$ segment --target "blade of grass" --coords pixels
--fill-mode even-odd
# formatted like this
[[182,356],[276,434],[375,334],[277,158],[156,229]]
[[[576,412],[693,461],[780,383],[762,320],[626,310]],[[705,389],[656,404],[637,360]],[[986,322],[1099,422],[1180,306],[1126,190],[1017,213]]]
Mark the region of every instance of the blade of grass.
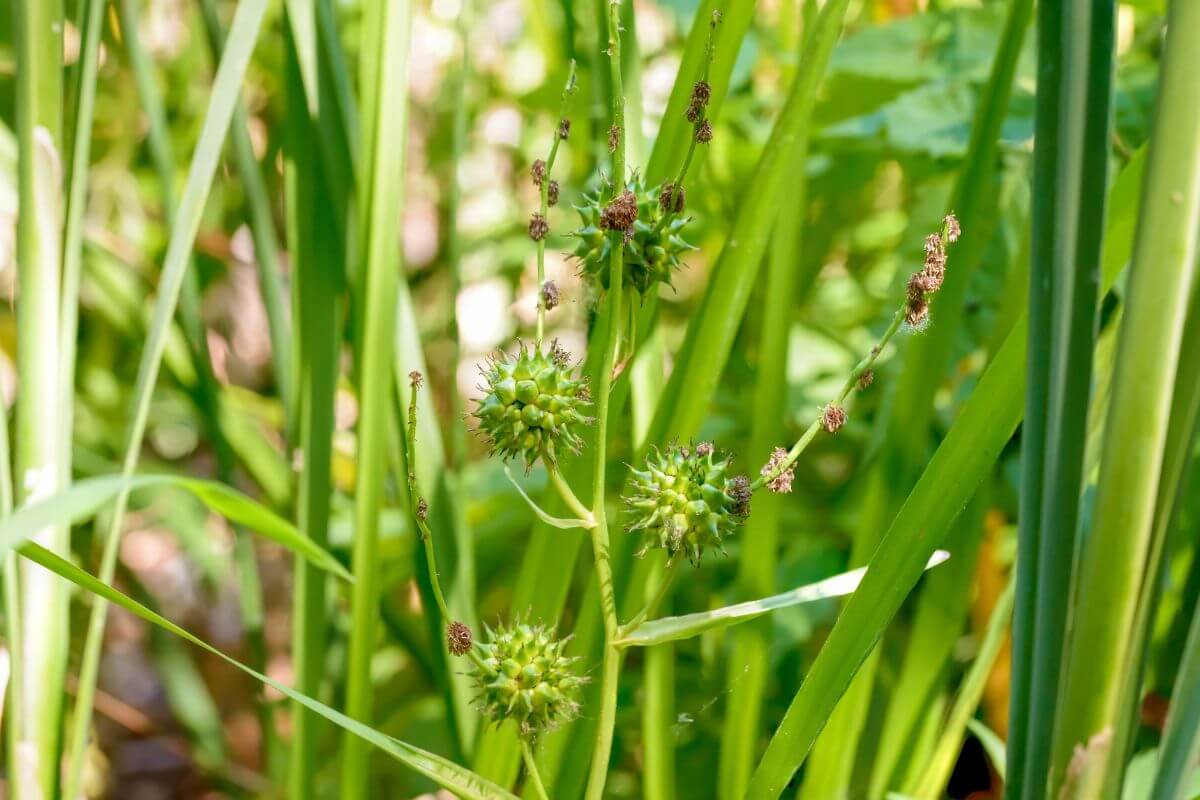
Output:
[[1200,756],[1200,613],[1195,613],[1193,617],[1171,700],[1170,709],[1160,748],[1160,762],[1150,797],[1166,800],[1184,800],[1195,764]]
[[[1080,558],[1078,590],[1054,741],[1050,787],[1056,793],[1075,746],[1115,724],[1121,684],[1129,667],[1123,651],[1136,632],[1131,630],[1149,552],[1171,399],[1186,312],[1196,269],[1197,220],[1200,209],[1200,141],[1194,134],[1200,127],[1200,108],[1191,96],[1192,79],[1200,69],[1200,53],[1186,44],[1200,34],[1200,5],[1177,1],[1171,4],[1160,90],[1151,139],[1141,215],[1131,265],[1127,305],[1122,323],[1105,444],[1090,534]],[[1098,760],[1120,770],[1102,753]]]
[[[325,546],[329,535],[332,443],[341,335],[341,299],[345,270],[340,261],[345,251],[337,230],[329,221],[343,214],[329,191],[318,142],[318,124],[305,98],[300,54],[306,49],[295,42],[295,31],[309,32],[312,27],[292,18],[296,15],[314,16],[313,4],[296,2],[287,5],[287,133],[285,137],[285,181],[288,241],[294,273],[293,283],[295,318],[297,444],[301,459],[296,491],[296,525],[314,544]],[[293,663],[297,690],[311,697],[319,697],[324,678],[328,620],[328,595],[325,577],[297,558],[293,596]],[[293,703],[289,755],[288,796],[294,800],[308,800],[316,796],[320,758],[318,746],[326,730],[321,716],[299,703]],[[322,105],[315,114],[327,115],[332,112]]]
[[771,231],[792,171],[787,168],[797,156],[796,143],[808,128],[819,85],[840,32],[847,0],[831,0],[821,11],[805,49],[798,75],[764,149],[752,179],[743,194],[738,215],[726,245],[714,266],[699,310],[693,319],[646,441],[653,443],[669,440],[669,431],[696,431],[707,412],[749,299]]
[[[376,644],[376,626],[380,598],[378,544],[384,477],[388,467],[387,450],[389,420],[393,415],[393,337],[395,333],[399,242],[392,234],[401,212],[407,117],[407,69],[411,9],[407,2],[391,3],[375,0],[364,7],[361,97],[363,101],[362,151],[367,158],[361,169],[358,194],[362,210],[363,263],[361,268],[362,336],[359,342],[360,411],[358,428],[353,569],[356,580],[351,602],[352,626],[350,635],[345,706],[349,716],[369,722],[373,713],[371,663]],[[367,796],[368,752],[362,739],[347,734],[343,741],[340,796],[346,800]]]
[[20,549],[22,557],[96,596],[96,601],[115,604],[141,619],[187,641],[325,718],[351,735],[383,751],[403,764],[460,797],[476,800],[514,799],[512,794],[462,767],[433,754],[386,735],[311,698],[247,666],[95,577],[42,547],[29,541]]
[[[289,419],[294,419],[291,340],[278,251],[279,236],[275,228],[268,194],[249,134],[249,122],[244,103],[239,102],[235,108],[229,135],[233,161],[245,196],[260,288],[268,323],[268,336],[271,346],[271,364],[277,394]],[[201,10],[210,49],[214,59],[218,59],[225,43],[225,35],[217,14],[216,0],[201,0]]]
[[1012,610],[1015,581],[1010,581],[991,613],[984,637],[947,718],[934,753],[922,771],[920,784],[910,794],[917,800],[937,800],[944,796],[945,788],[961,751],[963,737],[969,721],[977,707],[1008,630]]
[[[1032,11],[1032,0],[1010,0],[989,76],[974,117],[968,150],[951,192],[950,207],[958,216],[962,231],[934,309],[934,324],[922,336],[908,337],[901,346],[901,369],[885,411],[876,422],[881,450],[866,478],[865,499],[851,548],[851,565],[867,563],[903,500],[919,476],[930,445],[929,436],[935,394],[948,370],[963,321],[967,289],[991,237],[997,191],[1000,136],[1009,105],[1014,76]],[[847,797],[862,730],[872,698],[879,655],[871,654],[816,745],[807,770],[801,796],[806,800]]]
[[[694,637],[704,632],[755,619],[773,611],[819,600],[852,594],[861,584],[867,571],[865,567],[846,572],[772,596],[707,611],[658,619],[644,623],[620,638],[617,642],[620,647],[649,646]],[[945,551],[935,551],[926,562],[925,569],[930,569],[946,561],[952,555]]]
[[[926,559],[940,545],[951,523],[982,481],[1020,421],[1028,338],[1027,319],[1020,318],[992,361],[881,542],[859,590],[849,600],[778,727],[752,777],[746,796],[753,799],[778,797],[805,758],[837,702],[918,579]],[[1136,189],[1145,162],[1139,152],[1113,186],[1101,276],[1101,291],[1110,288],[1125,261],[1112,255],[1128,244],[1139,201]]]
[[[17,304],[17,380],[20,387],[15,409],[14,448],[17,503],[24,504],[54,493],[66,468],[60,462],[65,448],[60,405],[64,393],[59,389],[62,216],[62,61],[63,1],[13,4],[12,37],[16,58],[16,106],[18,214],[16,252],[20,300]],[[14,651],[23,662],[12,667],[21,691],[12,695],[15,713],[10,716],[10,751],[13,789],[16,798],[52,797],[58,792],[62,693],[69,641],[69,598],[64,587],[47,581],[45,573],[19,566],[11,587],[16,603],[5,610],[10,619],[21,617]],[[47,528],[37,532],[37,540],[57,553],[69,552],[66,528]]]
[[[139,364],[132,414],[127,432],[121,475],[127,480],[133,476],[144,437],[150,404],[192,248],[219,159],[225,134],[228,129],[244,75],[258,35],[266,5],[265,0],[243,0],[238,7],[231,27],[229,40],[217,71],[204,121],[192,160],[165,256],[153,318]],[[89,620],[74,715],[90,720],[107,609],[103,600],[93,606]],[[100,571],[102,580],[111,581],[114,572],[123,515],[128,498],[127,492],[119,492],[108,529]],[[87,724],[77,721],[76,725],[86,730]]]
[[1035,444],[1031,458],[1042,455],[1041,468],[1023,472],[1022,480],[1038,478],[1041,506],[1022,509],[1041,518],[1035,525],[1022,528],[1022,535],[1037,537],[1035,616],[1033,625],[1023,783],[1026,798],[1042,798],[1049,762],[1063,650],[1068,624],[1068,606],[1079,521],[1089,400],[1096,335],[1097,290],[1094,266],[1100,258],[1110,131],[1115,15],[1114,4],[1083,1],[1060,8],[1061,21],[1048,21],[1045,10],[1039,17],[1041,42],[1058,33],[1060,45],[1042,52],[1038,58],[1060,59],[1052,68],[1060,77],[1058,87],[1049,89],[1054,105],[1048,108],[1039,103],[1038,111],[1058,115],[1058,121],[1037,122],[1040,134],[1058,136],[1034,181],[1034,194],[1052,193],[1053,220],[1035,216],[1033,252],[1049,254],[1050,260],[1034,259],[1034,281],[1044,289],[1049,279],[1048,328],[1030,330],[1030,340],[1045,343],[1050,352],[1046,375],[1045,440]]

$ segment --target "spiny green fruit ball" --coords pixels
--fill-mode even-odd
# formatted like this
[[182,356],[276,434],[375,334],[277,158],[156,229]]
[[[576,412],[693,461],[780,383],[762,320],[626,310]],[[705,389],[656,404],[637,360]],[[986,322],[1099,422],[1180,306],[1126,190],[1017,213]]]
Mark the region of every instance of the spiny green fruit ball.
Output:
[[594,420],[582,413],[591,403],[586,380],[575,376],[567,354],[554,343],[548,352],[539,348],[529,349],[522,343],[515,354],[500,353],[480,369],[487,385],[480,387],[485,393],[474,412],[480,428],[489,438],[493,454],[499,454],[504,460],[520,456],[529,467],[540,457],[554,462],[563,448],[577,453],[583,443],[576,430],[576,426],[589,424]]
[[[636,179],[627,184],[627,189],[637,197],[637,217],[627,234],[624,250],[624,281],[645,295],[658,283],[672,285],[673,272],[681,266],[681,255],[694,248],[680,235],[690,219],[676,214],[662,222],[666,203],[660,202],[663,187],[644,188]],[[575,207],[582,218],[582,226],[573,233],[579,242],[573,254],[581,262],[582,274],[596,278],[605,289],[609,285],[611,238],[602,221],[604,206],[599,193],[585,195],[583,205]],[[675,195],[675,205],[680,206],[679,195]]]
[[628,530],[645,532],[646,540],[641,553],[652,547],[663,547],[673,556],[682,551],[694,564],[698,564],[705,550],[712,547],[720,548],[724,537],[733,531],[749,513],[750,492],[748,480],[743,476],[728,476],[730,458],[718,456],[709,442],[691,447],[674,445],[661,452],[655,448],[648,457],[644,470],[632,469],[632,486],[624,498],[632,517]]
[[498,723],[511,719],[516,722],[522,736],[531,739],[577,717],[580,707],[578,700],[579,688],[587,681],[572,668],[577,658],[564,656],[567,639],[556,639],[546,627],[520,623],[493,631],[486,627],[487,641],[478,645],[481,656],[473,665],[473,676],[480,693],[477,701],[483,714]]

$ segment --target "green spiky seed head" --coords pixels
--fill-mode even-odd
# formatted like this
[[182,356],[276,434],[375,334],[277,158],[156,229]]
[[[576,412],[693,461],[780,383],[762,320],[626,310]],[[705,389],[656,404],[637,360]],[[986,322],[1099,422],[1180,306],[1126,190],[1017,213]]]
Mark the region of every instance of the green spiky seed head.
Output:
[[541,457],[554,462],[563,449],[577,453],[583,443],[576,429],[594,421],[583,412],[591,405],[586,379],[576,376],[567,354],[555,344],[547,351],[528,348],[522,343],[515,354],[500,353],[480,369],[487,385],[480,387],[485,393],[474,413],[481,431],[489,438],[493,452],[505,459],[520,457],[528,467]]
[[[626,186],[637,198],[637,218],[624,246],[625,281],[644,295],[659,283],[672,285],[673,272],[682,265],[681,258],[687,251],[696,249],[682,238],[682,231],[690,219],[674,215],[660,225],[665,212],[661,202],[662,186],[645,188],[635,179]],[[573,254],[580,261],[582,273],[596,279],[606,289],[609,283],[611,239],[602,222],[604,203],[598,193],[585,195],[583,205],[576,207],[582,219],[582,226],[574,232],[578,244]]]
[[674,445],[664,451],[652,450],[644,470],[631,469],[633,478],[630,491],[624,498],[632,516],[628,530],[643,532],[646,538],[642,553],[653,547],[662,547],[672,555],[682,552],[696,565],[707,548],[721,548],[724,537],[733,531],[749,513],[749,483],[743,476],[729,476],[730,459],[718,455],[710,443],[702,443],[692,448]]
[[474,663],[472,672],[479,694],[477,701],[483,714],[498,723],[511,719],[516,722],[522,736],[531,739],[575,718],[579,712],[579,689],[587,680],[576,673],[574,663],[579,659],[563,655],[567,639],[557,639],[544,627],[519,623],[513,626],[486,630],[487,641],[479,644],[481,658]]

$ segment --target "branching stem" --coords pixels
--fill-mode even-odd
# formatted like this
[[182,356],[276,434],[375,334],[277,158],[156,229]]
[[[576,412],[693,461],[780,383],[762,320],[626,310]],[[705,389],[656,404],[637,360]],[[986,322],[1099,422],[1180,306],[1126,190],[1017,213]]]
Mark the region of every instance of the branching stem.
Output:
[[[563,139],[560,133],[562,121],[566,119],[566,113],[569,96],[574,92],[576,81],[576,66],[573,58],[570,63],[568,79],[561,96],[558,119],[549,153],[546,160],[545,173],[540,184],[540,214],[543,219],[547,218],[549,203],[549,190],[552,172],[560,144]],[[537,239],[537,286],[538,298],[536,340],[539,348],[544,336],[544,324],[546,308],[546,299],[543,289],[545,282],[545,236]]]

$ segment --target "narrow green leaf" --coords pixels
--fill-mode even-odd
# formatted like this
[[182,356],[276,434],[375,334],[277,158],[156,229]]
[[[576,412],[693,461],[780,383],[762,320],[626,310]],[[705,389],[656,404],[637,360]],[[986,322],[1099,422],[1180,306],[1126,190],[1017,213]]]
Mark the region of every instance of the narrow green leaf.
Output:
[[350,574],[333,556],[304,536],[289,522],[250,498],[219,482],[169,475],[141,475],[130,478],[111,476],[84,479],[49,497],[21,508],[0,524],[0,554],[16,547],[47,526],[74,525],[89,519],[122,493],[152,488],[174,488],[189,492],[211,510],[223,516],[233,524],[244,526],[302,556],[315,565],[347,580],[352,580]]
[[34,543],[27,543],[20,548],[21,556],[95,595],[166,631],[179,637],[215,656],[319,715],[366,743],[378,748],[406,766],[460,797],[475,800],[514,799],[514,795],[471,772],[441,757],[384,734],[252,669],[71,563]]
[[993,768],[1002,781],[1006,780],[1006,742],[1000,738],[998,734],[980,720],[972,718],[967,721],[967,728],[980,742]]
[[1171,700],[1170,710],[1160,749],[1159,767],[1150,796],[1159,800],[1184,800],[1191,795],[1184,792],[1195,783],[1193,772],[1200,755],[1200,613],[1196,613],[1193,617]]
[[[846,572],[772,596],[696,613],[658,619],[645,623],[616,642],[621,647],[646,646],[693,637],[707,631],[745,622],[770,612],[827,598],[845,596],[854,593],[863,580],[868,568],[864,567]],[[952,554],[939,549],[929,557],[924,569],[930,569],[946,561]]]
[[[776,731],[750,782],[748,798],[777,798],[808,753],[830,713],[923,571],[926,560],[941,543],[951,523],[974,493],[1021,420],[1028,335],[1028,319],[1020,318],[992,361],[881,542],[859,590],[852,595]],[[1124,171],[1112,189],[1100,289],[1106,292],[1125,263],[1123,258],[1111,255],[1128,246],[1139,200],[1138,188],[1145,159],[1139,153]]]
[[[1171,3],[1159,98],[1149,152],[1143,202],[1130,270],[1128,300],[1123,317],[1091,532],[1080,555],[1070,641],[1066,649],[1063,687],[1059,694],[1050,779],[1050,793],[1057,793],[1076,746],[1092,741],[1101,731],[1110,734],[1120,712],[1121,690],[1131,666],[1126,649],[1137,633],[1132,628],[1154,538],[1154,520],[1172,397],[1187,310],[1196,273],[1200,180],[1200,105],[1194,101],[1194,76],[1200,72],[1200,51],[1191,45],[1200,34],[1200,5],[1185,1]],[[1094,755],[1107,782],[1122,773],[1124,754],[1114,760],[1105,750]]]

